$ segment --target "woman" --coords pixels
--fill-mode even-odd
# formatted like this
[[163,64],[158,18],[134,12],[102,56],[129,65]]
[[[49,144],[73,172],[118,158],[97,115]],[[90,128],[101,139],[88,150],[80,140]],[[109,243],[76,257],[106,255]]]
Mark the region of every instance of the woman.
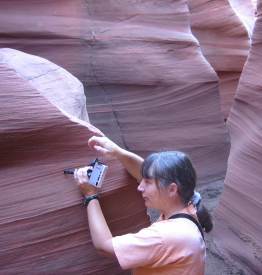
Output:
[[[179,151],[155,153],[150,155],[144,160],[137,155],[121,148],[106,137],[92,137],[89,141],[89,146],[103,155],[117,158],[125,166],[129,173],[137,179],[140,183],[137,188],[145,201],[146,207],[154,208],[160,211],[161,215],[158,221],[134,234],[129,234],[113,237],[104,218],[97,196],[98,190],[89,184],[86,172],[87,167],[78,169],[75,175],[86,202],[90,233],[94,245],[96,249],[108,255],[116,258],[123,269],[133,269],[133,274],[169,274],[204,275],[205,244],[198,221],[199,221],[206,232],[212,230],[212,223],[208,213],[204,208],[197,210],[196,204],[199,208],[200,199],[198,194],[194,192],[196,181],[196,174],[191,162],[187,155]],[[199,217],[197,212],[201,213]]]

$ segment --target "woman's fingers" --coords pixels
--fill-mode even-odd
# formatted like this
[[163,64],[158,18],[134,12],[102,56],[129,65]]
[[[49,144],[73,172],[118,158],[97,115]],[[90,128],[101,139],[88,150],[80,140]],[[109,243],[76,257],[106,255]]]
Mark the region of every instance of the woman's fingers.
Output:
[[94,136],[89,139],[88,144],[90,148],[103,155],[108,155],[113,152],[114,148],[114,144],[112,141],[105,137],[98,137]]
[[92,168],[91,166],[87,166],[75,170],[74,177],[76,179],[78,187],[83,195],[89,195],[96,194],[98,191],[98,189],[94,186],[89,183],[89,178],[87,172],[87,171]]
[[93,136],[88,140],[88,144],[90,148],[94,148],[95,145],[100,145],[101,141],[101,137]]
[[89,181],[88,174],[88,170],[93,168],[90,166],[85,166],[87,167],[83,167],[75,170],[74,175],[74,177],[78,182],[83,183],[88,183]]
[[109,151],[106,149],[98,145],[94,145],[94,149],[99,153],[103,154],[104,155],[108,153]]

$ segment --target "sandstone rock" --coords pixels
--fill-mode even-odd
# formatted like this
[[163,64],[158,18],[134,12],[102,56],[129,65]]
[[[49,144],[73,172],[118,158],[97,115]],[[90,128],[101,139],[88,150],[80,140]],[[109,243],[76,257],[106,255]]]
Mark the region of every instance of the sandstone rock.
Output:
[[2,34],[0,45],[7,47],[12,47],[47,58],[71,72],[85,84],[89,117],[93,124],[119,143],[140,154],[145,155],[152,151],[170,149],[179,149],[190,153],[198,169],[200,182],[221,178],[225,174],[228,141],[219,106],[218,78],[201,53],[198,43],[191,33],[188,9],[186,1],[130,1],[109,1],[106,6],[102,0],[90,1],[57,1],[47,2],[24,1],[22,6],[19,1],[9,1],[5,0],[0,2]]
[[9,68],[14,70],[21,78],[27,80],[28,84],[37,89],[42,96],[46,98],[64,114],[72,119],[78,119],[90,122],[89,121],[86,106],[84,91],[84,88],[81,82],[74,77],[74,76],[55,64],[42,58],[19,52],[18,50],[8,49],[1,49],[0,54],[0,62],[3,64],[8,64]]
[[[49,59],[72,73],[84,83],[86,89],[88,116],[93,124],[125,147],[144,155],[156,150],[178,149],[189,152],[198,170],[200,184],[223,177],[226,169],[227,151],[229,143],[227,133],[219,107],[218,78],[214,71],[202,54],[198,42],[191,33],[188,7],[186,1],[108,1],[107,6],[103,0],[49,1],[39,1],[25,0],[22,6],[19,0],[8,1],[4,0],[0,2],[0,19],[1,29],[0,46],[14,48]],[[90,274],[119,274],[119,269],[109,260],[98,258],[92,247],[87,230],[85,215],[79,208],[80,196],[71,179],[65,178],[60,173],[64,167],[82,165],[95,156],[87,150],[83,150],[87,140],[94,130],[85,128],[72,122],[58,111],[43,95],[42,91],[28,83],[28,78],[17,75],[11,65],[2,65],[3,79],[1,91],[7,91],[4,102],[9,102],[4,110],[2,125],[12,125],[4,138],[0,149],[5,148],[2,163],[6,162],[4,171],[6,179],[12,179],[15,167],[17,176],[11,183],[12,189],[1,185],[6,194],[17,187],[22,196],[18,198],[14,195],[4,200],[1,208],[4,215],[0,226],[1,236],[9,236],[4,243],[8,249],[0,251],[3,258],[3,269],[6,273],[18,270],[24,274],[34,270],[40,273],[47,270],[54,273],[66,271],[86,274],[87,269]],[[144,208],[126,175],[117,162],[110,161],[111,168],[105,186],[103,201],[107,217],[114,234],[129,231],[145,223]],[[33,228],[41,226],[41,230],[34,230],[33,237],[27,238],[28,228]],[[14,109],[12,102],[21,107],[21,100],[26,103],[25,109]],[[13,206],[6,214],[3,208],[8,206],[13,199]],[[19,226],[21,228],[18,243],[14,240]],[[127,203],[129,212],[121,213]],[[61,189],[69,195],[61,198]],[[7,119],[11,112],[17,115],[13,118]],[[40,199],[29,199],[37,193]],[[15,214],[18,203],[21,209]],[[53,185],[55,180],[60,185]],[[28,251],[24,249],[27,243]],[[33,189],[32,194],[27,191]],[[27,98],[28,91],[31,96]]]
[[[191,24],[193,33],[200,42],[202,52],[219,76],[219,87],[221,103],[221,108],[226,120],[233,102],[233,100],[242,69],[247,57],[249,48],[249,41],[248,30],[232,8],[227,0],[218,1],[196,0],[189,0],[189,5],[191,16]],[[245,1],[241,1],[243,6],[249,13],[250,17],[246,17],[251,25],[254,20],[254,14],[251,19],[253,8],[250,1],[249,6],[248,4],[249,0]],[[240,10],[239,6],[235,0],[235,7],[238,7],[238,11]]]
[[[64,168],[82,166],[87,164],[96,157],[88,148],[87,141],[90,136],[102,133],[86,121],[82,121],[73,115],[87,118],[83,88],[80,82],[66,71],[52,63],[41,58],[10,49],[0,49],[0,73],[1,77],[0,86],[1,99],[0,118],[0,148],[1,152],[0,165],[1,169],[0,198],[0,269],[2,274],[59,274],[63,273],[94,274],[125,274],[114,261],[98,256],[93,247],[90,238],[85,210],[80,204],[82,200],[80,193],[71,176],[66,176],[62,173]],[[147,220],[142,200],[136,193],[136,186],[117,161],[109,160],[109,172],[102,190],[102,203],[106,217],[114,234],[132,231],[146,224]]]
[[252,38],[252,45],[247,63],[243,70],[233,106],[229,116],[228,122],[231,138],[231,147],[224,190],[220,203],[216,213],[216,225],[214,234],[217,244],[225,250],[233,259],[242,264],[244,270],[249,274],[260,274],[262,269],[262,237],[261,233],[262,229],[261,216],[262,207],[261,202],[261,182],[262,172],[261,168],[262,154],[261,118],[262,114],[262,100],[261,96],[262,80],[259,74],[262,63],[261,50],[262,52],[262,2],[258,1],[258,18],[256,21]]
[[229,0],[230,4],[235,11],[237,15],[238,15],[240,19],[244,24],[247,30],[250,37],[251,37],[252,34],[255,21],[256,5],[256,0],[248,0],[244,1],[238,0]]

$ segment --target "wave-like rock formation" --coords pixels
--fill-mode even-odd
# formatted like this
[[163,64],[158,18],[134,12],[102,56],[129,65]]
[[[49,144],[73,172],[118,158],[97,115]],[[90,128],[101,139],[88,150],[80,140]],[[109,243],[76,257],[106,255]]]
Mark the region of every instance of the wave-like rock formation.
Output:
[[260,74],[262,63],[262,2],[259,0],[257,9],[258,17],[256,21],[252,38],[252,44],[248,60],[243,70],[233,106],[229,116],[228,123],[231,139],[231,147],[224,190],[220,203],[216,213],[216,225],[214,234],[217,244],[228,252],[233,259],[242,264],[244,270],[248,270],[246,274],[261,274],[262,268],[262,231],[261,214],[262,210],[261,193],[261,185],[262,171],[261,167],[262,145],[262,137],[261,133],[262,125],[262,99],[261,95],[262,85],[262,80]]
[[[88,62],[92,67],[93,77],[89,77],[87,98],[92,99],[93,105],[88,105],[89,114],[95,125],[104,130],[111,136],[115,133],[121,137],[127,147],[143,155],[156,150],[180,149],[189,152],[197,166],[200,180],[205,181],[221,177],[225,168],[227,137],[219,107],[218,78],[201,53],[198,42],[192,35],[190,28],[190,17],[186,1],[163,1],[159,3],[155,1],[131,1],[132,7],[123,2],[110,2],[110,6],[105,10],[100,1],[95,1],[89,9],[89,15],[92,21],[98,20],[100,26],[96,29],[92,28],[96,34],[92,47],[93,58]],[[105,129],[104,124],[110,117],[112,129]]]
[[81,82],[65,70],[58,66],[40,57],[36,59],[36,56],[22,54],[19,52],[8,48],[6,49],[1,49],[1,64],[8,64],[9,68],[14,70],[21,78],[27,80],[28,84],[39,90],[40,94],[45,97],[63,113],[67,116],[73,119],[78,119],[86,121],[89,121],[87,112],[84,92],[84,88]]
[[0,16],[1,32],[0,45],[18,49],[46,58],[67,69],[85,84],[89,117],[92,123],[119,143],[143,155],[155,150],[180,149],[190,153],[198,169],[200,182],[224,177],[226,166],[228,139],[219,106],[218,78],[201,53],[197,40],[192,36],[187,2],[183,0],[177,1],[127,1],[110,1],[105,5],[103,0],[89,1],[54,1],[48,2],[27,0],[21,5],[19,1],[4,1],[0,2],[1,18]]
[[[64,273],[91,274],[125,274],[119,267],[117,263],[97,255],[93,247],[89,234],[85,208],[81,206],[82,199],[78,189],[72,177],[63,175],[63,168],[83,166],[92,161],[96,156],[88,149],[87,142],[88,138],[94,134],[101,135],[100,131],[88,123],[88,116],[85,108],[86,102],[82,84],[74,77],[65,70],[46,60],[11,49],[0,49],[0,92],[1,96],[0,121],[0,149],[1,153],[0,164],[1,181],[0,186],[0,274],[60,274]],[[137,194],[135,183],[126,173],[119,163],[113,160],[108,160],[109,171],[102,190],[102,203],[106,217],[114,234],[136,230],[148,222],[142,200]]]
[[[204,0],[188,0],[191,16],[191,25],[193,33],[199,41],[204,55],[217,73],[219,77],[219,89],[220,93],[221,107],[224,117],[227,118],[231,107],[241,73],[248,54],[249,46],[249,38],[247,26],[240,19],[232,8],[228,0],[212,1]],[[240,9],[235,0],[234,3],[240,15],[244,8],[248,14],[244,19],[248,18],[250,21],[244,20],[251,25],[254,20],[254,15],[251,16],[253,9],[252,3],[247,0],[242,2],[242,9]]]
[[[71,178],[60,173],[66,167],[84,165],[96,156],[87,149],[87,138],[99,131],[78,119],[89,119],[92,123],[120,144],[142,155],[158,150],[177,149],[189,152],[197,168],[200,182],[212,181],[223,177],[225,173],[229,141],[219,105],[218,77],[203,55],[198,42],[192,34],[190,24],[190,15],[186,0],[170,1],[110,1],[96,0],[32,1],[2,0],[0,4],[0,46],[14,48],[46,58],[69,71],[84,83],[86,90],[88,115],[84,112],[85,104],[81,85],[62,69],[42,59],[3,49],[1,56],[1,80],[0,84],[1,100],[0,116],[1,128],[0,139],[2,180],[0,186],[1,197],[0,206],[0,238],[2,246],[0,250],[0,270],[6,273],[34,274],[47,272],[57,274],[64,272],[83,274],[121,274],[119,268],[112,261],[98,257],[91,244],[84,210],[79,207],[81,197]],[[104,186],[102,202],[108,220],[114,234],[134,230],[146,222],[143,205],[137,196],[134,186],[118,162],[109,160],[110,171]]]

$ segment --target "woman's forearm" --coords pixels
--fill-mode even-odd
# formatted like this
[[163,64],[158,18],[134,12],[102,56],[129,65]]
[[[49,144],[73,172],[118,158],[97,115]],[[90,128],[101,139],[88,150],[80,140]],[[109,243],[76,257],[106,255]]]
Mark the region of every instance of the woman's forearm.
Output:
[[113,256],[115,255],[112,243],[112,235],[110,230],[105,219],[101,209],[100,204],[98,200],[94,199],[95,200],[90,201],[87,207],[87,211],[89,227],[90,232],[92,241],[96,249],[100,251]]
[[141,178],[141,167],[144,160],[143,158],[137,155],[136,154],[126,150],[119,147],[115,154],[116,158],[120,161],[130,174],[139,182],[140,182]]

